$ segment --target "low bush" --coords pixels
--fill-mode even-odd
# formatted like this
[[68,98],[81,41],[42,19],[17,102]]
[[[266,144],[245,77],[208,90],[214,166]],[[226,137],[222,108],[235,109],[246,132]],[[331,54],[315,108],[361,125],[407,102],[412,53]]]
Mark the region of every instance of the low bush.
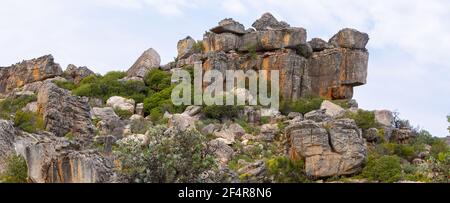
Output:
[[7,183],[26,183],[28,175],[27,174],[28,168],[25,160],[23,157],[16,155],[11,155],[7,158],[5,170],[1,175],[0,173],[0,182]]
[[124,110],[117,108],[115,108],[114,111],[117,115],[118,116],[122,119],[128,119],[134,114],[129,111],[125,110]]
[[18,111],[15,115],[14,121],[14,125],[19,128],[26,132],[33,133],[35,133],[39,131],[44,129],[44,122],[43,120],[38,114],[30,112],[26,112]]
[[379,126],[375,119],[375,114],[373,113],[375,112],[362,110],[361,109],[356,112],[357,113],[348,112],[346,116],[344,116],[352,119],[355,120],[356,123],[358,127],[364,130],[366,130],[370,128],[378,128]]
[[204,181],[201,175],[206,171],[214,169],[216,165],[212,156],[207,154],[207,148],[204,144],[206,138],[197,131],[174,132],[166,133],[168,127],[160,126],[156,126],[155,128],[151,128],[149,133],[150,145],[142,148],[138,143],[119,143],[119,147],[116,149],[116,153],[121,163],[121,173],[128,177],[133,182],[170,183],[185,183],[200,182]]
[[243,106],[232,106],[222,105],[224,106],[216,105],[212,105],[210,106],[206,106],[202,108],[202,111],[207,118],[216,119],[229,118],[229,119],[238,117],[240,111],[243,110]]
[[402,177],[402,172],[401,161],[399,157],[395,155],[391,156],[385,156],[369,155],[367,163],[362,172],[361,176],[371,181],[377,181],[389,183],[395,182],[399,181]]
[[25,95],[14,99],[12,98],[8,98],[0,102],[0,118],[8,120],[12,117],[10,116],[13,115],[18,111],[19,111],[29,103],[37,100],[37,97],[34,95]]
[[298,112],[304,114],[314,110],[320,109],[321,103],[322,105],[323,100],[321,97],[315,96],[308,96],[295,101],[282,101],[280,106],[280,110],[283,114],[287,115],[291,112]]
[[274,178],[275,182],[280,183],[298,183],[309,182],[309,181],[304,172],[304,163],[302,160],[294,161],[290,160],[287,156],[281,156],[270,159],[266,161],[266,165],[268,170],[268,174]]

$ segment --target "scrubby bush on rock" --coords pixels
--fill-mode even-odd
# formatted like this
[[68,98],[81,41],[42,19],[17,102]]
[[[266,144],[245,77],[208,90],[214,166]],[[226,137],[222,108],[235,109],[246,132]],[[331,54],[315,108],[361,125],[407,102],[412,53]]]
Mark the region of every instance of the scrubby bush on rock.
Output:
[[321,97],[315,96],[308,96],[295,101],[286,101],[284,100],[281,102],[280,109],[281,112],[286,115],[290,113],[291,112],[298,112],[304,114],[314,110],[320,109],[321,103],[322,105],[323,100]]
[[267,160],[266,163],[268,169],[269,175],[273,178],[275,182],[280,183],[296,183],[309,182],[309,181],[304,172],[304,162],[301,160],[294,161],[284,156],[280,156]]
[[362,177],[366,178],[371,181],[377,181],[390,183],[398,181],[402,179],[402,174],[401,161],[399,157],[394,155],[392,156],[384,156],[370,155],[368,158],[367,164],[363,170]]
[[1,174],[0,175],[0,182],[7,183],[26,183],[27,181],[27,174],[28,168],[25,160],[23,157],[16,155],[10,155],[7,160],[6,166],[6,170]]
[[2,119],[6,119],[6,120],[10,119],[11,115],[15,114],[18,110],[19,111],[29,103],[32,102],[37,101],[37,97],[34,95],[22,95],[24,96],[20,96],[17,98],[8,98],[0,102],[0,118]]
[[182,132],[175,132],[174,129],[169,129],[163,126],[157,126],[149,130],[148,135],[151,143],[142,149],[138,143],[119,143],[119,147],[116,152],[121,162],[121,172],[128,177],[133,182],[172,183],[182,183],[203,182],[202,175],[205,172],[214,168],[215,164],[213,157],[207,154],[207,149],[205,145],[206,138],[198,132],[193,130]]
[[14,125],[19,128],[26,132],[33,133],[37,132],[39,130],[43,130],[44,128],[44,122],[43,120],[38,114],[30,112],[26,112],[18,111],[15,115],[14,121]]

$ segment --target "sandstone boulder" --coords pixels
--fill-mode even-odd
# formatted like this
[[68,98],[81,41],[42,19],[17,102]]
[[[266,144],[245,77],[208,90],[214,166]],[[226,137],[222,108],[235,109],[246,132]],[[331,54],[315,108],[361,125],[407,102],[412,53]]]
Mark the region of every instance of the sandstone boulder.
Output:
[[83,79],[91,75],[94,75],[95,73],[86,67],[85,66],[81,67],[78,67],[72,64],[70,64],[64,72],[64,74],[65,78],[69,80],[75,82],[73,83],[77,84]]
[[308,42],[312,48],[314,52],[318,52],[322,51],[326,49],[329,49],[334,48],[333,45],[330,44],[323,40],[319,38],[313,38],[312,40]]
[[62,139],[60,140],[46,141],[37,143],[26,148],[26,159],[28,167],[28,175],[30,182],[37,183],[102,183],[109,182],[113,174],[113,166],[111,162],[95,152],[89,151],[74,151],[67,148],[68,146]]
[[53,133],[58,137],[62,137],[71,132],[75,137],[84,138],[91,137],[94,133],[94,127],[90,115],[90,108],[87,99],[71,95],[69,91],[62,89],[51,83],[45,83],[40,89],[38,95],[38,114],[43,117],[46,130]]
[[205,52],[221,52],[219,51],[228,52],[233,50],[237,50],[240,46],[241,48],[242,41],[240,37],[240,36],[230,33],[225,33],[217,34],[209,32],[204,35],[203,41],[203,45]]
[[113,96],[107,100],[106,104],[114,109],[119,109],[121,110],[131,112],[129,113],[134,114],[135,106],[135,101],[132,99],[128,99],[118,96]]
[[266,30],[273,30],[287,28],[291,26],[285,22],[281,21],[281,22],[276,19],[271,13],[264,13],[259,19],[255,21],[252,25],[255,29],[259,31]]
[[332,119],[327,113],[326,115],[326,111],[325,109],[322,109],[318,110],[314,110],[305,114],[304,117],[305,120],[311,120],[317,122],[321,122],[328,121]]
[[230,159],[231,161],[232,155],[233,157],[234,152],[233,148],[228,145],[223,139],[219,138],[212,140],[208,143],[208,152],[215,155],[221,164],[227,164]]
[[364,162],[366,155],[366,147],[360,131],[353,120],[347,119],[340,119],[330,123],[330,128],[329,132],[323,127],[313,121],[309,120],[292,124],[287,127],[286,131],[291,143],[291,157],[294,159],[305,158],[305,170],[307,175],[311,177],[328,177],[338,175],[346,175],[358,172],[361,168]]
[[345,110],[341,107],[338,105],[331,102],[331,101],[326,100],[322,102],[320,109],[325,110],[325,114],[326,114],[331,117],[336,117],[344,114],[345,112]]
[[150,48],[143,53],[133,65],[127,72],[127,77],[130,78],[136,77],[139,78],[144,78],[149,71],[156,68],[156,69],[160,67],[161,60],[160,56],[154,49]]
[[377,123],[382,124],[382,125],[387,127],[392,126],[392,125],[394,121],[394,117],[392,112],[388,110],[376,110],[375,112],[374,110],[375,119]]
[[38,58],[30,60],[26,60],[20,63],[18,63],[9,67],[0,68],[0,94],[4,94],[9,92],[16,88],[22,87],[27,84],[39,81],[41,81],[58,76],[62,75],[62,70],[59,64],[55,63],[52,55],[48,55]]
[[211,29],[210,31],[217,34],[226,33],[231,33],[239,35],[245,34],[246,33],[245,28],[243,25],[236,21],[235,22],[232,18],[228,18],[219,22],[219,26],[217,26]]
[[184,39],[180,40],[177,45],[178,55],[178,59],[183,59],[188,57],[194,53],[195,52],[194,47],[194,46],[196,42],[194,39],[189,36]]
[[369,40],[369,38],[368,34],[360,32],[359,31],[355,29],[346,28],[341,30],[329,40],[329,43],[337,47],[347,48],[352,49],[365,49],[366,46]]
[[191,117],[187,115],[181,114],[174,114],[169,117],[169,120],[168,127],[173,128],[179,131],[183,131],[195,129],[196,128],[195,123],[196,119],[194,119]]

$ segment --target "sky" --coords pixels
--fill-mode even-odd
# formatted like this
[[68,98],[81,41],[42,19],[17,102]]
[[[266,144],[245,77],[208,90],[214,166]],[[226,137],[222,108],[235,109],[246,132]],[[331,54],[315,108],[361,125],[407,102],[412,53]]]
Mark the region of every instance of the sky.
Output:
[[222,18],[231,17],[248,27],[265,12],[270,12],[280,20],[286,21],[293,26],[306,28],[308,32],[308,39],[319,37],[327,40],[341,29],[346,27],[355,28],[369,34],[370,40],[367,47],[370,53],[369,63],[368,84],[356,88],[354,97],[362,108],[370,110],[385,109],[399,111],[402,118],[410,120],[413,125],[428,130],[435,136],[448,136],[446,115],[450,113],[450,1],[444,0],[332,0],[173,0],[0,0],[0,66],[8,66],[23,60],[34,58],[51,53],[64,69],[69,64],[88,67],[98,73],[104,73],[114,70],[127,70],[146,48],[153,48],[159,52],[163,64],[170,62],[177,54],[176,47],[177,41],[188,36],[201,40],[204,32],[215,26]]

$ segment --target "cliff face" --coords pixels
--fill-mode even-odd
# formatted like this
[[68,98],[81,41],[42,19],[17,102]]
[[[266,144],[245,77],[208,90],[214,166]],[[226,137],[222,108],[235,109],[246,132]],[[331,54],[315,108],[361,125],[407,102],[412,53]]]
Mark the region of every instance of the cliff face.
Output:
[[368,35],[353,29],[344,29],[340,31],[327,42],[316,37],[307,43],[307,33],[304,28],[292,27],[286,23],[277,21],[271,14],[266,13],[252,25],[255,29],[245,29],[243,25],[231,19],[225,19],[205,34],[202,43],[203,49],[194,48],[195,42],[190,36],[178,42],[178,61],[170,64],[168,68],[178,68],[188,65],[192,65],[196,61],[202,61],[205,70],[213,69],[223,71],[228,69],[235,70],[280,70],[280,89],[283,99],[293,100],[311,94],[319,95],[328,99],[351,99],[353,95],[353,87],[366,84],[368,61],[369,55],[365,47],[369,39]]
[[62,70],[59,64],[55,63],[53,56],[47,55],[35,59],[29,60],[24,61],[16,64],[9,67],[0,68],[0,96],[15,89],[23,86],[30,83],[41,81],[51,78],[62,75]]

